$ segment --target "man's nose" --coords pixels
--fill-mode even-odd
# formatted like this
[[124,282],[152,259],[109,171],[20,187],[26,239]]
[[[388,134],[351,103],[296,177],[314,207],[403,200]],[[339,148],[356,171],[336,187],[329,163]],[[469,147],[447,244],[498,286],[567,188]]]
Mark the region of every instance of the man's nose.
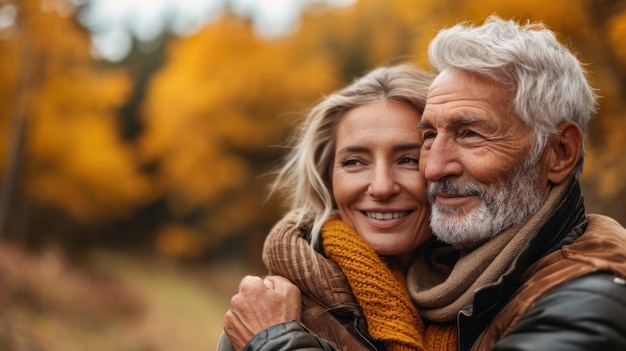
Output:
[[422,153],[420,163],[424,166],[423,171],[426,179],[431,182],[435,182],[452,175],[460,175],[462,171],[462,166],[459,160],[459,150],[454,141],[438,135],[433,141],[429,148]]

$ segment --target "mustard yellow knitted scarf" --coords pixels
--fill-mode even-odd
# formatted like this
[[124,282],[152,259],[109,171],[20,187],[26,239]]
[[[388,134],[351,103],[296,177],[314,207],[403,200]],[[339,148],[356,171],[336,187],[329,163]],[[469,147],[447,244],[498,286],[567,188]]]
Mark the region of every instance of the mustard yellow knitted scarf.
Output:
[[322,236],[324,251],[328,257],[339,265],[346,277],[354,294],[362,308],[367,321],[368,331],[373,339],[382,342],[388,351],[405,350],[425,350],[423,338],[424,325],[419,315],[409,296],[402,270],[394,264],[387,265],[362,238],[341,220],[330,220],[322,227]]

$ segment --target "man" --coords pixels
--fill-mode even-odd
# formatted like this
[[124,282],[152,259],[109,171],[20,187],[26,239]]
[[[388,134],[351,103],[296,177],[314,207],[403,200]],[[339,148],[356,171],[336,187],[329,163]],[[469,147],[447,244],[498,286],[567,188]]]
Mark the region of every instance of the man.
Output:
[[[579,61],[558,42],[554,34],[539,24],[519,24],[493,16],[477,27],[459,25],[440,31],[429,47],[429,59],[439,74],[431,86],[420,128],[423,143],[420,164],[429,183],[428,194],[432,207],[431,227],[439,240],[452,246],[436,244],[423,249],[409,269],[406,282],[412,298],[426,324],[458,335],[458,350],[626,350],[626,230],[611,218],[585,214],[578,176],[582,170],[584,129],[595,109],[595,97]],[[265,350],[332,349],[330,345],[310,334],[297,323],[298,311],[288,306],[300,306],[299,296],[290,284],[279,277],[258,278],[248,277],[242,281],[239,293],[233,297],[225,322],[225,330],[236,349]],[[435,345],[430,345],[429,350],[440,349]]]

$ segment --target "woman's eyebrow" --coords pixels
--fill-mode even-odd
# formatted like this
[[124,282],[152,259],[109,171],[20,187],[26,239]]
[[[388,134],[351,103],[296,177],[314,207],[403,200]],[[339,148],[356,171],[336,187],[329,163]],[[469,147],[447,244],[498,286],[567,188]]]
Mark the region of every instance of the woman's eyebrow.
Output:
[[353,145],[348,145],[338,150],[337,153],[352,152],[363,152],[368,151],[368,148],[363,146]]
[[421,148],[421,144],[419,143],[404,143],[402,144],[394,145],[392,149],[395,151],[409,150],[413,150],[415,149],[419,150]]

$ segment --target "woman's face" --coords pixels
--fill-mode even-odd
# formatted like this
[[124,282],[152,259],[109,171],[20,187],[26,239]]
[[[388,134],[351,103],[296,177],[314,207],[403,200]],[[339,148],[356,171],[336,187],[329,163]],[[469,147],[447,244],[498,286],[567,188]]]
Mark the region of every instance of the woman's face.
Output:
[[352,109],[344,115],[337,126],[335,156],[332,173],[333,194],[342,219],[356,231],[379,255],[407,257],[422,243],[432,235],[429,226],[430,207],[426,194],[426,182],[419,170],[420,136],[417,126],[421,116],[417,111],[407,105],[398,102],[382,100]]

